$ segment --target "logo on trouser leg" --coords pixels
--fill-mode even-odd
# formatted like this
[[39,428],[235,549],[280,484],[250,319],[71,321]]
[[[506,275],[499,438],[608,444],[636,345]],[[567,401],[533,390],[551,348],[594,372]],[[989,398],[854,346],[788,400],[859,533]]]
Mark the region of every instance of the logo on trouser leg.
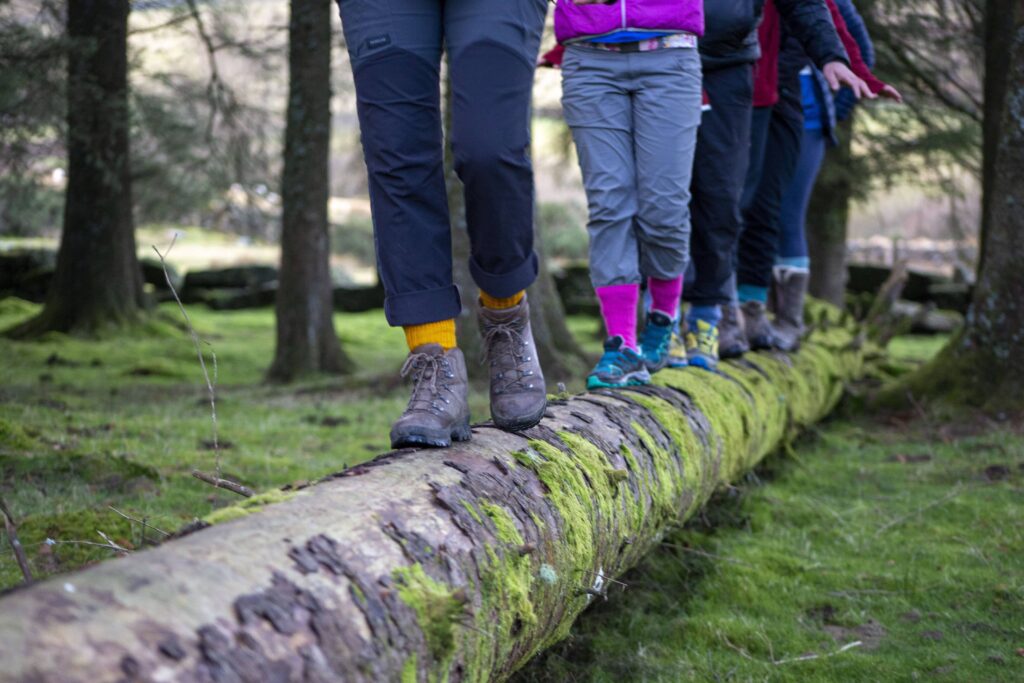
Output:
[[391,44],[391,39],[389,34],[383,34],[385,35],[376,36],[368,38],[366,42],[366,49],[371,51],[374,50],[378,50]]

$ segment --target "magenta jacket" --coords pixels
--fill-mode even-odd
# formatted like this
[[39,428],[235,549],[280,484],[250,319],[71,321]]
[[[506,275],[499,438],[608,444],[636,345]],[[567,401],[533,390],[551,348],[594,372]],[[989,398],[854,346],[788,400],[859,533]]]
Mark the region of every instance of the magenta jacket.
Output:
[[558,42],[563,43],[600,36],[623,30],[661,32],[688,32],[700,36],[704,33],[703,0],[617,0],[609,4],[591,4],[577,5],[570,0],[557,0],[555,19],[555,31]]

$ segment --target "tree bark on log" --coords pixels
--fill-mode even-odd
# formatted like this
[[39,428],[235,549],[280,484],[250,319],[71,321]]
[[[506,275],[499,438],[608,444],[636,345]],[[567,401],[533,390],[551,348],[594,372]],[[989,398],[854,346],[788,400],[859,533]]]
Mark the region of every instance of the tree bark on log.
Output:
[[800,428],[825,416],[841,397],[845,383],[862,372],[864,352],[851,329],[837,324],[838,312],[794,354],[752,354],[713,373],[693,369],[662,371],[653,386],[618,392],[603,391],[552,402],[543,423],[523,434],[508,434],[487,425],[476,425],[472,441],[447,450],[397,451],[298,491],[255,497],[217,515],[226,521],[153,549],[17,591],[0,600],[0,681],[430,681],[504,680],[532,656],[566,636],[573,622],[609,581],[637,563],[668,527],[692,515],[720,485],[735,479]]

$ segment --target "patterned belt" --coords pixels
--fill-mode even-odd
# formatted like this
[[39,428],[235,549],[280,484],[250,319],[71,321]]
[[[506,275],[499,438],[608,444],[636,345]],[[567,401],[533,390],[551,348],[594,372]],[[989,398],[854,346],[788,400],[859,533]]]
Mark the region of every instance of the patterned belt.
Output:
[[627,53],[645,52],[671,48],[696,48],[698,43],[697,36],[690,33],[679,33],[635,42],[619,43],[613,43],[587,42],[583,43],[589,48],[607,51]]

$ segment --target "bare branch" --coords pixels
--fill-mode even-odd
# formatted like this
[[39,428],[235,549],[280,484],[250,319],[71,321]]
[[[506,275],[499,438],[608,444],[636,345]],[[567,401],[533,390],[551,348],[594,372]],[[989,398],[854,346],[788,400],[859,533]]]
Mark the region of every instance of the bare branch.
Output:
[[17,529],[12,517],[3,499],[0,497],[0,512],[4,519],[4,523],[9,543],[11,546],[26,583],[31,583],[33,578],[29,564],[23,548],[17,534]]
[[221,478],[220,476],[212,476],[198,470],[192,470],[192,476],[217,488],[228,490],[247,498],[255,495],[254,491],[243,485],[233,481]]
[[140,520],[130,516],[112,506],[108,506],[110,510],[111,510],[120,516],[132,522],[139,523],[144,528],[148,528],[156,531],[166,537],[170,537],[169,533],[149,524],[144,520]]
[[218,436],[218,426],[216,408],[216,390],[217,364],[216,355],[210,345],[214,369],[214,379],[211,380],[205,361],[201,346],[203,342],[198,335],[193,326],[186,310],[172,282],[167,268],[166,257],[173,248],[178,237],[176,232],[166,252],[161,253],[156,246],[151,246],[160,260],[166,281],[185,320],[189,333],[194,345],[207,388],[210,402],[213,437],[213,446],[215,454],[215,463],[216,477],[220,479],[221,471],[221,454]]

